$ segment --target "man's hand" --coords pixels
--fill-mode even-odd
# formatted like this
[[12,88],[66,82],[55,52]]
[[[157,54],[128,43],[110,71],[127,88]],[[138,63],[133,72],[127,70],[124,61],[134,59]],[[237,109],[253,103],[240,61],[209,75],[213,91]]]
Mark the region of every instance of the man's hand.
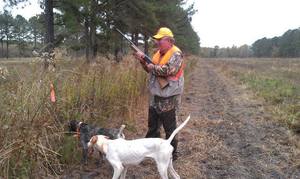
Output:
[[147,68],[150,73],[154,68],[154,64],[150,64],[152,63],[148,64],[147,63]]
[[138,51],[133,54],[137,60],[139,60],[141,64],[145,71],[149,73],[150,72],[154,69],[154,65],[150,63],[151,64],[147,64],[147,62],[143,59],[145,58],[145,54],[142,52]]

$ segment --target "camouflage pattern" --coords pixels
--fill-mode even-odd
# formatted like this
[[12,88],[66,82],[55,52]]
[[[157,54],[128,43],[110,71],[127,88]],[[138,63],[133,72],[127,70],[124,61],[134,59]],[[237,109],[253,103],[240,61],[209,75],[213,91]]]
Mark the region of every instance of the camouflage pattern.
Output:
[[[170,59],[167,64],[163,65],[154,65],[154,69],[150,72],[149,85],[149,89],[151,94],[155,96],[166,97],[164,98],[168,97],[182,94],[184,86],[184,77],[185,76],[181,75],[178,80],[176,80],[168,78],[168,76],[173,76],[177,74],[177,73],[180,69],[183,64],[183,57],[181,53],[179,52],[175,52],[170,58]],[[168,80],[168,85],[162,89],[160,85],[158,76],[165,78]]]
[[155,96],[151,95],[150,98],[150,106],[154,108],[155,109],[157,113],[161,113],[170,111],[175,108],[176,112],[177,114],[179,110],[179,106],[181,102],[181,95],[177,95],[169,97],[164,98],[164,97]]
[[180,69],[183,64],[183,57],[181,53],[179,52],[175,52],[167,64],[161,66],[159,65],[155,65],[150,77],[150,83],[149,85],[151,94],[150,99],[150,106],[155,108],[158,114],[159,113],[166,112],[171,110],[175,108],[175,109],[177,113],[179,109],[179,105],[181,101],[181,95],[184,83],[183,76],[177,81],[169,81],[170,85],[164,89],[159,88],[161,87],[156,87],[157,85],[156,80],[156,76],[162,76],[164,77],[176,75],[177,73]]
[[153,71],[154,75],[158,76],[162,76],[166,77],[167,76],[171,76],[176,75],[180,68],[183,62],[183,57],[181,53],[179,52],[175,52],[172,56],[168,63],[164,65],[160,66],[161,65],[155,65]]

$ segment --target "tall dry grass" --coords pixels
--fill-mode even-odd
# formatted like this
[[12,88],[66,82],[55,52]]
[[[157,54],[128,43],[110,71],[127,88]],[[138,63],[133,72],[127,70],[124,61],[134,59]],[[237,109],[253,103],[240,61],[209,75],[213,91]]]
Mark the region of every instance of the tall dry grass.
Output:
[[[32,64],[28,63],[20,64],[11,64],[7,65],[10,73],[6,80],[2,79],[0,82],[0,119],[1,123],[0,138],[0,177],[8,178],[39,177],[48,175],[55,176],[59,175],[63,170],[67,164],[79,162],[76,147],[76,141],[71,137],[66,136],[66,125],[68,120],[73,119],[104,125],[121,125],[121,123],[125,123],[130,126],[134,117],[134,113],[137,109],[137,102],[145,94],[146,82],[146,75],[133,59],[127,58],[119,64],[101,59],[95,65],[88,65],[79,60],[59,63],[56,72],[43,72],[40,67],[40,63]],[[57,99],[56,103],[52,103],[49,98],[51,82],[54,84]]]
[[[66,60],[58,61],[56,72],[43,72],[41,63],[28,60],[21,62],[18,60],[10,62],[8,61],[1,63],[9,69],[9,74],[6,79],[0,79],[0,119],[1,123],[0,130],[0,178],[38,178],[58,176],[70,166],[80,164],[81,150],[78,146],[78,141],[68,134],[66,127],[69,120],[74,119],[106,127],[118,127],[125,122],[127,130],[135,130],[135,116],[145,100],[147,95],[147,75],[140,66],[132,57],[128,57],[119,64],[103,59],[97,59],[97,63],[90,65],[85,64],[83,60]],[[189,57],[186,61],[185,77],[187,83],[189,80],[189,73],[195,66],[196,57]],[[54,84],[57,102],[53,103],[50,100],[50,84]]]

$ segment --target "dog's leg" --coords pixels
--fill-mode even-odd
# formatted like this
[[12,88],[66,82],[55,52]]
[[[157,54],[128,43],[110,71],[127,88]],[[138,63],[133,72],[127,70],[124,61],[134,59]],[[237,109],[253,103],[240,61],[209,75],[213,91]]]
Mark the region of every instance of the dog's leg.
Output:
[[119,179],[119,178],[122,173],[124,169],[125,168],[121,165],[123,164],[117,161],[113,161],[109,160],[109,161],[113,167],[114,170],[113,177],[112,179]]
[[83,152],[81,153],[83,153],[82,160],[81,162],[85,165],[87,165],[87,161],[88,149],[87,143],[85,143],[85,142],[81,140],[81,143]]
[[159,172],[162,179],[168,179],[168,169],[170,162],[172,154],[172,150],[173,150],[172,146],[169,144],[166,145],[168,146],[160,146],[165,150],[161,150],[154,158],[155,161]]
[[127,168],[129,167],[125,166],[124,165],[123,173],[122,171],[120,179],[125,179],[127,171]]
[[170,159],[168,170],[173,178],[176,179],[180,179],[180,177],[173,167],[172,159]]
[[158,170],[162,179],[168,179],[168,167],[167,163],[163,162],[159,163],[157,163]]
[[168,158],[160,153],[158,156],[154,157],[155,163],[156,161],[157,168],[162,179],[168,179],[168,168],[169,162]]

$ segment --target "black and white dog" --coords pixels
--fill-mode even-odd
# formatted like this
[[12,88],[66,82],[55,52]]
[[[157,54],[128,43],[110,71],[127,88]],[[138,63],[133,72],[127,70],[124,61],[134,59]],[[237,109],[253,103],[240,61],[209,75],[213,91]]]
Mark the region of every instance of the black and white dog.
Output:
[[81,162],[85,164],[87,164],[88,148],[88,146],[87,145],[90,140],[92,136],[97,135],[102,135],[106,136],[110,139],[126,138],[124,137],[123,131],[125,127],[125,125],[122,125],[119,129],[113,128],[105,128],[95,127],[91,126],[86,123],[77,121],[75,120],[71,120],[68,125],[69,129],[69,131],[75,133],[75,137],[76,135],[80,141],[80,143],[82,147],[82,158]]

